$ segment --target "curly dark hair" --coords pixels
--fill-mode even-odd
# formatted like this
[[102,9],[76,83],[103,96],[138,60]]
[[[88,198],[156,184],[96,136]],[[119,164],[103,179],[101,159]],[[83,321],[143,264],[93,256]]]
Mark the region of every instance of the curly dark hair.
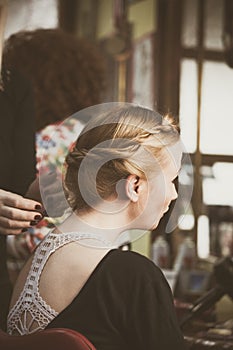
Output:
[[6,68],[10,70],[16,70],[30,80],[33,89],[35,100],[36,129],[39,130],[47,125],[61,120],[86,107],[102,102],[102,94],[105,89],[105,66],[104,59],[99,50],[95,45],[60,29],[38,29],[34,31],[24,31],[14,34],[6,41],[3,56],[3,63]]

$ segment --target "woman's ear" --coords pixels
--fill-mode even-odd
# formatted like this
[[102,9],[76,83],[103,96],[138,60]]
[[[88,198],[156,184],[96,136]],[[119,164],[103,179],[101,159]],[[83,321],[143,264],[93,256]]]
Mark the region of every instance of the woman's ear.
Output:
[[139,197],[139,192],[140,180],[139,176],[132,174],[133,175],[129,175],[126,182],[126,194],[129,199],[133,202],[137,202]]

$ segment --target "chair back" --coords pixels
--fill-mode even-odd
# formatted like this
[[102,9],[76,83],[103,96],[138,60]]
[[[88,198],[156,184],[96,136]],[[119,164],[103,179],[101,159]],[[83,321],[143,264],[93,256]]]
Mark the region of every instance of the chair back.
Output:
[[96,350],[96,349],[87,338],[80,333],[76,331],[70,329],[62,328],[55,328],[53,329],[48,329],[37,332],[29,335],[17,336],[11,336],[0,329],[0,349],[3,350],[67,350]]

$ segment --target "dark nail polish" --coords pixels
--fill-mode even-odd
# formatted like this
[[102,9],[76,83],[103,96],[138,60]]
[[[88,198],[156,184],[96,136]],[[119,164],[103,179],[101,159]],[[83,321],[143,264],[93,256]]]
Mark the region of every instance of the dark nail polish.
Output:
[[46,216],[48,216],[48,215],[45,209],[44,208],[41,212],[42,218]]
[[34,226],[39,222],[35,221],[31,221],[30,224],[32,226]]
[[35,205],[35,209],[37,210],[41,210],[42,209],[41,205],[37,205],[39,204]]
[[42,219],[42,216],[40,215],[35,215],[34,218],[34,220],[38,221]]
[[26,228],[24,228],[20,231],[23,233],[28,231],[28,229]]

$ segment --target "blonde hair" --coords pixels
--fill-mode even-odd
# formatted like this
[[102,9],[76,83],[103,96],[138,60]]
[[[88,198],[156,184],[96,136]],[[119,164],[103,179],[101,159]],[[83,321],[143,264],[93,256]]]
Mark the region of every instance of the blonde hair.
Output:
[[[97,204],[100,199],[106,199],[116,194],[116,186],[122,180],[126,179],[131,174],[144,178],[146,174],[154,171],[154,160],[162,160],[163,154],[162,149],[175,143],[179,140],[179,128],[174,119],[168,116],[163,117],[158,113],[149,109],[129,104],[125,106],[114,108],[91,119],[78,138],[72,151],[70,151],[66,158],[66,172],[64,186],[68,201],[73,210],[89,209]],[[145,154],[149,152],[148,156]]]

